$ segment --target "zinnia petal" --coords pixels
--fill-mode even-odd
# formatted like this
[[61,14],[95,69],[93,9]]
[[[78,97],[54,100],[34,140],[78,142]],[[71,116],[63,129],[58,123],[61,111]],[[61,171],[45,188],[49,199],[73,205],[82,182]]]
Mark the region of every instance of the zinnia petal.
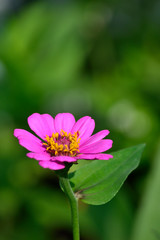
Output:
[[51,134],[55,132],[54,124],[54,120],[53,117],[48,114],[43,114],[36,113],[32,114],[32,115],[28,117],[28,123],[32,131],[34,131],[40,138],[45,139],[47,134],[50,137],[53,135]]
[[60,133],[61,131],[62,130],[68,133],[70,132],[72,128],[75,123],[75,119],[73,115],[69,113],[60,113],[56,115],[55,120],[55,128],[56,132]]
[[42,148],[42,143],[40,139],[39,139],[29,132],[25,130],[21,129],[15,129],[14,132],[14,136],[18,138],[19,142],[19,144],[26,148],[27,150],[35,152],[43,152],[44,150],[43,146]]
[[48,168],[54,170],[59,170],[65,168],[65,164],[57,162],[58,161],[39,161],[39,165],[43,167],[44,168]]
[[91,160],[95,159],[104,160],[110,160],[108,159],[113,158],[113,156],[109,154],[105,154],[102,153],[98,154],[81,154],[76,158],[78,159],[82,159]]
[[87,146],[83,145],[85,146],[80,147],[80,153],[100,153],[105,151],[111,148],[112,146],[113,141],[109,139],[104,139]]
[[51,158],[50,154],[45,152],[43,153],[36,153],[30,152],[26,154],[27,156],[27,157],[36,159],[37,160],[49,161]]
[[73,162],[78,160],[74,157],[66,156],[56,156],[51,158],[52,160],[56,160],[62,162]]
[[93,133],[95,126],[95,122],[91,117],[87,116],[80,118],[75,124],[72,129],[71,133],[73,133],[79,131],[80,131],[80,135],[79,136],[81,139],[80,144],[81,144]]
[[87,146],[94,143],[99,141],[100,140],[101,140],[109,134],[109,131],[107,130],[103,130],[95,134],[90,137],[82,144],[80,144],[81,148],[83,146]]

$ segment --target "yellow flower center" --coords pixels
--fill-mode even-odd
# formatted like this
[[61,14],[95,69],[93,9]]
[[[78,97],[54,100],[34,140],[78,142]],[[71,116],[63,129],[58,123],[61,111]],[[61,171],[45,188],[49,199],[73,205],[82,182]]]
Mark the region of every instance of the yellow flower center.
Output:
[[54,133],[53,132],[52,137],[46,136],[46,143],[42,143],[45,147],[47,152],[51,154],[51,156],[72,156],[70,157],[76,156],[79,152],[79,146],[80,140],[79,136],[80,132],[78,131],[73,134],[65,132],[66,131],[61,130],[60,134],[58,133]]

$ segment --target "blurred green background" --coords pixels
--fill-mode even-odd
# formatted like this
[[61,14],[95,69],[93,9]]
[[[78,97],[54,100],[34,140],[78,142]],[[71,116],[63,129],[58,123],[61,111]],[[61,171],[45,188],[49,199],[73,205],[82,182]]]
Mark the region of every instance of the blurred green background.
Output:
[[48,1],[0,0],[0,240],[67,240],[72,239],[72,232],[70,220],[70,209],[66,198],[59,188],[58,180],[53,171],[41,168],[35,160],[24,157],[27,151],[19,145],[17,139],[13,137],[13,129],[22,128],[29,130],[27,123],[27,117],[35,112],[48,113],[53,116],[60,112],[71,112],[77,119],[85,115],[92,116],[96,122],[95,132],[104,129],[110,129],[109,138],[114,140],[113,151],[141,143],[146,143],[146,148],[139,168],[131,174],[116,197],[106,205],[98,206],[90,206],[80,203],[80,223],[82,240],[153,240],[160,239],[160,143],[160,12],[160,2],[156,0],[151,1],[137,0],[133,1],[121,0],[106,1],[102,0],[71,1],[67,0]]

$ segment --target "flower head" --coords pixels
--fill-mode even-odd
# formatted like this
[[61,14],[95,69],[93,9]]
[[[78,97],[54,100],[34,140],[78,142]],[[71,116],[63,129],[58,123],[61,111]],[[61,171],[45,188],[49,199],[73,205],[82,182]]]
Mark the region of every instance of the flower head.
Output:
[[14,136],[18,138],[19,144],[26,148],[26,149],[30,151],[27,155],[29,158],[33,158],[39,161],[40,165],[45,168],[49,168],[55,170],[59,170],[65,168],[65,162],[75,162],[79,159],[94,159],[107,160],[113,157],[112,155],[102,153],[112,147],[112,140],[108,139],[103,139],[106,135],[110,134],[108,130],[103,130],[93,135],[92,134],[95,127],[95,122],[91,117],[87,116],[80,118],[76,123],[74,116],[69,113],[60,113],[55,116],[55,120],[50,114],[43,114],[35,113],[28,117],[28,123],[31,129],[38,137],[27,131],[22,129],[14,129]]

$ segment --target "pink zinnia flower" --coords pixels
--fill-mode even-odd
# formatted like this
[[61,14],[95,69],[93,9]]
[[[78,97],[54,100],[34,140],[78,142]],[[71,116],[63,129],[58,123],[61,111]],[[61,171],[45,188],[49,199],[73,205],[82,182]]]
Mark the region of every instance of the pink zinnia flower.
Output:
[[32,131],[37,134],[38,138],[26,130],[20,129],[14,129],[14,136],[18,138],[19,144],[26,148],[26,149],[30,151],[27,155],[29,158],[33,158],[39,161],[39,164],[44,168],[49,168],[53,170],[57,170],[65,168],[65,162],[75,162],[79,159],[94,159],[107,160],[113,157],[112,155],[102,153],[112,147],[112,140],[108,139],[103,139],[106,135],[110,134],[108,130],[103,130],[91,136],[95,127],[95,122],[91,117],[87,116],[80,118],[76,123],[74,116],[69,113],[60,113],[55,116],[55,120],[54,118],[48,114],[43,114],[35,113],[28,117],[28,123]]

